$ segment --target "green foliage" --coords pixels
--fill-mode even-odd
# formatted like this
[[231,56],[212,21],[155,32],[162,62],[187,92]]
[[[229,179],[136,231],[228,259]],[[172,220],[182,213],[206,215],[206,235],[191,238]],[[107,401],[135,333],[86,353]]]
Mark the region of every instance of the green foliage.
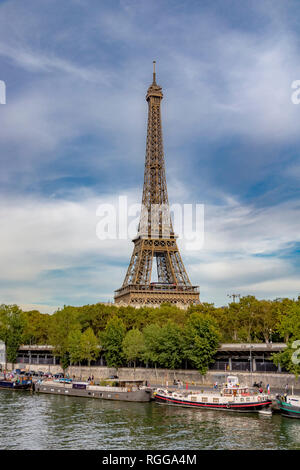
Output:
[[68,367],[70,362],[69,359],[69,355],[67,351],[63,353],[62,353],[60,357],[60,363],[63,370],[64,372]]
[[143,355],[144,362],[150,362],[158,365],[162,367],[174,369],[181,365],[183,358],[183,354],[182,350],[183,346],[182,335],[182,329],[170,320],[162,327],[157,324],[148,325],[143,331],[145,340],[145,349]]
[[125,358],[129,361],[134,361],[134,367],[136,367],[136,361],[141,358],[145,349],[145,344],[144,335],[138,329],[134,328],[127,332],[123,340],[123,351]]
[[158,350],[158,361],[161,366],[167,368],[173,369],[177,368],[181,365],[183,358],[183,349],[182,330],[180,327],[170,320],[161,328],[159,339]]
[[218,348],[219,344],[220,335],[215,322],[209,314],[203,314],[199,312],[196,312],[191,314],[191,315],[184,330],[184,355],[195,368],[203,375],[207,372],[209,364],[213,362],[213,358]]
[[276,365],[280,365],[286,369],[289,372],[293,374],[298,377],[300,373],[300,339],[295,341],[290,341],[285,349],[279,353],[273,354],[273,361]]
[[36,310],[32,310],[23,313],[24,318],[25,322],[23,334],[23,342],[26,344],[47,344],[49,340],[49,330],[51,318],[51,315],[47,314],[43,314]]
[[71,331],[70,330],[68,337],[68,349],[70,364],[73,365],[79,363],[80,363],[83,358],[81,341],[82,335],[80,329],[75,329]]
[[145,343],[144,351],[142,355],[143,360],[147,363],[152,363],[156,365],[159,361],[160,343],[161,331],[161,327],[157,324],[150,324],[144,328],[143,332],[144,338],[144,345]]
[[279,309],[278,320],[279,318],[277,329],[280,335],[285,338],[286,343],[291,339],[295,340],[300,339],[300,301],[294,302],[290,301],[290,299],[284,299],[281,305],[281,309]]
[[100,351],[99,344],[99,342],[92,329],[92,328],[89,327],[81,336],[81,342],[80,340],[82,359],[88,360],[88,365],[90,366],[91,361],[96,359],[99,355]]
[[80,329],[80,324],[78,318],[78,313],[76,308],[70,307],[65,307],[61,310],[59,310],[52,315],[49,330],[49,342],[54,348],[54,354],[60,358],[62,367],[65,369],[68,364],[69,356],[69,339],[71,333]]
[[105,332],[100,332],[100,344],[104,352],[105,358],[108,366],[117,368],[123,365],[124,360],[123,349],[123,342],[126,332],[126,330],[123,321],[119,317],[115,316],[109,320],[104,331]]
[[[157,308],[146,307],[138,308],[101,304],[87,305],[79,307],[67,306],[51,315],[39,313],[36,309],[25,313],[15,305],[0,305],[0,339],[6,343],[8,361],[15,361],[18,349],[21,343],[30,344],[50,344],[54,346],[54,353],[66,368],[70,361],[73,365],[82,361],[90,363],[97,358],[100,351],[99,340],[108,365],[114,367],[119,367],[127,361],[141,360],[146,363],[160,367],[177,368],[187,361],[203,373],[212,359],[217,335],[220,342],[289,342],[300,339],[300,297],[296,300],[281,298],[273,300],[259,300],[252,296],[244,296],[238,302],[222,307],[216,307],[211,303],[203,303],[184,310],[166,302]],[[279,355],[274,355],[274,361],[281,361],[281,365],[288,370],[298,370],[290,360],[293,352],[290,347]]]
[[25,323],[24,315],[21,309],[16,305],[0,305],[0,339],[5,343],[6,349],[6,360],[15,364],[19,348],[22,342]]

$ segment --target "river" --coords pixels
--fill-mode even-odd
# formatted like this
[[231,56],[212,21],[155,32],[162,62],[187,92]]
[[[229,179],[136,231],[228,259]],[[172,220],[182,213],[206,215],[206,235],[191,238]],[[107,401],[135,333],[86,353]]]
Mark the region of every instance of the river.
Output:
[[34,450],[65,449],[100,449],[105,450],[132,449],[158,450],[251,449],[300,449],[300,420],[294,420],[277,414],[271,417],[263,417],[256,414],[242,414],[223,411],[199,410],[160,405],[154,402],[146,403],[126,403],[76,397],[68,397],[53,395],[41,395],[24,392],[0,390],[0,448],[9,450],[18,449]]

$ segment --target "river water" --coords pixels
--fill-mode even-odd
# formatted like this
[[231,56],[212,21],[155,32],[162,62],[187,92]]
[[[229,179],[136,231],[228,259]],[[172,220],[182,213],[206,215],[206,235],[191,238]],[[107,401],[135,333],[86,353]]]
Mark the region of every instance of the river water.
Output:
[[276,414],[271,417],[263,417],[256,414],[242,414],[223,411],[199,410],[161,405],[154,403],[133,403],[105,401],[86,398],[36,394],[0,390],[0,449],[44,449],[91,449],[114,450],[120,449],[171,450],[236,449],[300,449],[300,420],[286,418]]

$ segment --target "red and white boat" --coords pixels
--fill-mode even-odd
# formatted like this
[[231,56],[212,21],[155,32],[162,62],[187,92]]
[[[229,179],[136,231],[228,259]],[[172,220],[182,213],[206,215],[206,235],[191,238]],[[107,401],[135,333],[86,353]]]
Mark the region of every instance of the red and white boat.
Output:
[[221,391],[213,391],[209,392],[205,391],[170,391],[166,389],[157,389],[155,396],[155,401],[160,404],[189,407],[203,409],[208,409],[232,411],[245,412],[257,412],[268,407],[273,403],[269,395],[250,391],[249,387],[245,386],[239,384],[238,377],[234,376],[229,376],[226,383],[222,387]]

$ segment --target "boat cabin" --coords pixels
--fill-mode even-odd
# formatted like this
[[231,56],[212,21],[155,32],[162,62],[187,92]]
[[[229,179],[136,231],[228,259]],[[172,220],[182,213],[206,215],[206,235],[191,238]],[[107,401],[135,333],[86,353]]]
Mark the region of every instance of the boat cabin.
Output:
[[228,376],[227,379],[227,383],[226,381],[225,387],[230,388],[235,388],[239,387],[239,381],[237,376]]
[[144,384],[144,380],[140,379],[136,380],[132,379],[120,379],[113,381],[115,382],[117,387],[126,388],[130,391],[136,390],[140,388]]
[[224,396],[248,396],[250,395],[248,386],[240,386],[239,381],[237,376],[228,376],[227,378],[227,382],[225,383],[223,387],[222,394]]
[[224,388],[222,392],[222,395],[225,396],[248,396],[250,395],[248,387],[236,388],[231,387],[229,388]]

